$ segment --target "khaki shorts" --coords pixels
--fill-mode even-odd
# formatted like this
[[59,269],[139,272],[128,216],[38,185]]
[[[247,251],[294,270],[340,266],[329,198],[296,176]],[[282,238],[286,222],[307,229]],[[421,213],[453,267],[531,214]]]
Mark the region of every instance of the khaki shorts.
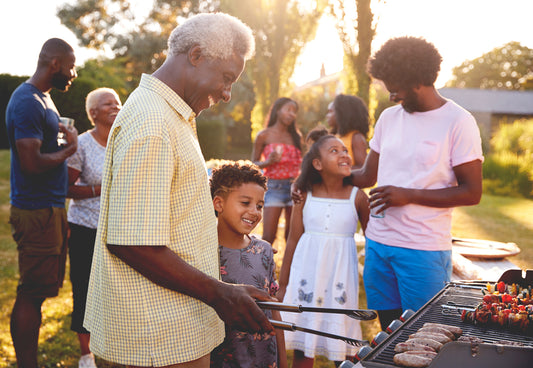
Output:
[[67,250],[68,230],[66,209],[54,207],[34,210],[24,210],[11,206],[10,213],[10,221],[13,238],[17,244],[17,248],[19,256],[19,270],[20,276],[17,293],[38,297],[52,297],[57,296],[64,279]]

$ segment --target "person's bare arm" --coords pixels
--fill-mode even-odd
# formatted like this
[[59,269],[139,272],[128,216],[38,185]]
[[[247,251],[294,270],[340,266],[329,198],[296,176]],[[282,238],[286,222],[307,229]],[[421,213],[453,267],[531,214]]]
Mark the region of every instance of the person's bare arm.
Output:
[[267,157],[265,161],[261,161],[261,156],[264,149],[266,145],[266,135],[265,131],[261,131],[263,132],[259,132],[257,136],[253,146],[252,157],[252,162],[258,166],[258,167],[263,168],[267,167],[281,160],[281,154],[275,151],[271,152],[271,154]]
[[359,169],[352,170],[351,175],[351,181],[353,185],[359,188],[366,188],[371,187],[376,184],[377,179],[377,175],[379,163],[379,154],[371,149],[366,157],[363,167]]
[[353,155],[353,159],[352,168],[361,168],[364,164],[367,154],[368,146],[367,142],[365,138],[362,134],[354,134],[352,137],[352,143],[351,141]]
[[279,275],[279,285],[280,287],[276,295],[279,300],[283,301],[289,279],[291,265],[296,247],[299,240],[304,231],[303,218],[303,207],[305,203],[306,195],[305,193],[301,202],[295,204],[292,211],[290,224],[290,228],[282,264]]
[[50,153],[41,153],[42,142],[40,139],[32,138],[24,138],[16,140],[15,144],[20,161],[22,171],[27,174],[33,175],[43,173],[60,165],[69,157],[77,151],[77,130],[73,127],[67,128],[60,124],[60,130],[64,132],[67,143],[64,148],[56,152]]
[[207,275],[190,265],[166,246],[123,246],[107,244],[107,248],[114,255],[154,283],[166,288],[195,298],[212,307],[223,321],[231,327],[243,331],[276,333],[265,315],[255,302],[255,299],[266,301],[277,301],[266,293],[250,285],[238,285],[228,284]]
[[370,214],[368,198],[367,194],[362,190],[358,190],[355,200],[355,204],[358,216],[359,222],[360,222],[363,233],[365,233],[369,218],[369,214]]
[[454,167],[453,170],[457,180],[457,186],[439,189],[411,189],[392,186],[384,186],[375,188],[370,191],[370,199],[371,203],[370,208],[384,204],[383,209],[395,206],[402,206],[408,204],[416,204],[431,207],[444,208],[473,205],[478,204],[481,198],[482,192],[482,164],[480,160],[475,160]]
[[96,197],[100,196],[101,190],[101,185],[92,185],[94,186],[86,185],[77,185],[75,184],[81,173],[81,172],[73,168],[68,167],[68,181],[69,185],[67,194],[67,198],[80,199],[84,199],[89,198]]

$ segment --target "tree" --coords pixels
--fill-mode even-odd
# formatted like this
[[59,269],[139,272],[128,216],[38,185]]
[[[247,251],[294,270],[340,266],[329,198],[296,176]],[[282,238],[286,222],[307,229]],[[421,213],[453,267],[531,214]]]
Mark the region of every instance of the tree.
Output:
[[346,92],[358,95],[369,106],[370,94],[370,87],[371,79],[367,71],[367,62],[371,54],[371,48],[377,25],[374,21],[374,17],[371,7],[372,0],[355,0],[357,18],[352,21],[347,15],[347,1],[343,0],[337,0],[330,4],[329,9],[331,15],[338,20],[336,25],[339,36],[342,43],[345,56],[345,63],[351,74],[348,78],[355,76],[356,86],[349,84]]
[[327,3],[325,0],[317,0],[304,2],[281,0],[248,0],[245,7],[242,3],[230,0],[220,0],[220,9],[240,18],[254,30],[256,43],[256,55],[248,64],[247,71],[254,84],[254,91],[256,95],[256,105],[253,112],[253,120],[252,127],[254,134],[260,130],[271,105],[279,96],[290,94],[289,79],[292,75],[296,64],[296,60],[306,43],[314,37],[318,23]]
[[476,59],[464,61],[460,66],[454,68],[452,78],[446,85],[448,87],[510,90],[533,89],[533,85],[520,82],[527,79],[528,75],[533,69],[533,50],[523,46],[518,42],[513,41],[484,54]]
[[152,9],[144,20],[133,12],[129,0],[80,0],[73,4],[66,4],[59,8],[57,15],[63,24],[76,35],[82,46],[106,51],[121,59],[124,64],[134,76],[134,83],[138,82],[141,73],[145,72],[149,73],[155,71],[164,61],[167,40],[179,17],[185,18],[200,11],[212,9],[214,1],[188,0],[155,0]]
[[[220,10],[238,17],[250,26],[254,31],[256,39],[256,56],[248,63],[246,72],[253,83],[253,92],[256,96],[247,99],[243,104],[229,105],[237,109],[232,116],[250,117],[248,109],[254,108],[250,101],[256,101],[253,119],[260,128],[272,102],[282,94],[288,94],[289,79],[293,72],[297,58],[305,44],[314,36],[318,21],[327,3],[326,0],[303,1],[289,0],[249,0],[245,3],[229,0],[156,0],[152,10],[143,22],[136,20],[132,13],[129,0],[80,0],[76,5],[64,5],[57,13],[62,22],[78,36],[82,45],[89,47],[100,47],[107,45],[128,69],[128,73],[136,84],[142,72],[152,72],[160,66],[164,59],[167,39],[175,25],[182,19],[196,13]],[[206,117],[218,111],[222,120],[233,114],[224,107],[202,115]],[[251,92],[246,86],[242,86],[240,81],[233,89]]]
[[83,66],[78,71],[79,78],[90,79],[99,87],[106,87],[114,89],[119,95],[123,102],[138,85],[138,78],[134,78],[134,74],[131,70],[132,68],[127,60],[121,57],[118,57],[113,59],[101,58],[87,60]]

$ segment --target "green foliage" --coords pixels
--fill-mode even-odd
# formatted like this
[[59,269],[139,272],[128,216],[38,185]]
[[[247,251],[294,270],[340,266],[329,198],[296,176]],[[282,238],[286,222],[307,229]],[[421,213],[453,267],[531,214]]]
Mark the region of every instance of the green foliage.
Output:
[[225,128],[225,135],[226,143],[224,152],[232,157],[244,153],[248,157],[251,153],[252,148],[251,135],[251,115],[253,107],[255,104],[255,95],[253,89],[253,84],[244,72],[239,81],[234,84],[231,91],[232,97],[229,103],[220,103],[202,112],[197,119],[198,124],[202,124],[205,121],[216,120],[224,124]]
[[319,125],[319,124],[325,120],[325,116],[327,112],[327,106],[332,101],[335,96],[334,92],[330,94],[324,92],[325,87],[319,86],[315,86],[294,93],[291,97],[298,103],[299,107],[297,122],[297,126],[301,131],[304,138],[305,138],[308,132]]
[[0,127],[0,149],[9,149],[9,144],[7,136],[6,126],[5,121],[5,116],[7,106],[10,98],[15,89],[30,77],[24,76],[14,76],[7,74],[0,74],[0,113],[2,123]]
[[205,159],[219,158],[224,157],[226,148],[226,127],[222,121],[218,120],[203,120],[197,122],[197,129],[199,142]]
[[533,84],[526,84],[521,82],[526,78],[533,66],[533,50],[521,45],[519,42],[510,42],[500,47],[496,48],[473,60],[467,60],[459,66],[454,68],[452,78],[446,85],[447,87],[470,88],[511,90],[529,89],[533,88]]
[[513,197],[518,197],[533,198],[533,184],[531,178],[531,167],[517,156],[511,153],[497,153],[486,157],[483,167],[483,175],[484,179],[483,186],[484,193]]
[[257,102],[253,113],[253,136],[261,128],[270,107],[274,100],[282,95],[288,95],[290,90],[289,79],[293,73],[297,58],[306,43],[314,37],[319,20],[325,6],[325,0],[316,0],[304,3],[295,1],[277,0],[268,1],[258,0],[248,0],[245,7],[239,2],[228,0],[220,0],[220,10],[240,18],[254,30],[256,43],[256,56],[247,63],[249,76],[254,82],[254,90]]
[[136,87],[139,83],[141,75],[134,74],[128,62],[125,58],[118,57],[113,59],[100,58],[87,60],[83,66],[78,71],[79,78],[89,79],[95,82],[98,87],[106,87],[114,89],[118,93],[122,103]]
[[512,124],[500,124],[498,133],[494,135],[491,141],[492,147],[496,152],[508,152],[516,154],[518,157],[522,157],[526,160],[533,161],[533,120],[522,119],[514,121]]
[[167,39],[170,33],[177,23],[177,16],[186,16],[193,11],[197,12],[200,1],[158,0],[154,2],[154,7],[149,16],[145,19],[136,18],[131,9],[131,0],[79,0],[73,4],[64,4],[58,8],[57,15],[61,22],[76,35],[81,45],[91,48],[109,50],[129,64],[128,68],[132,76],[139,76],[144,72],[152,72],[163,62]]
[[491,153],[486,159],[483,166],[484,182],[484,192],[493,194],[515,196],[522,196],[528,198],[533,198],[533,120],[518,120],[510,124],[501,124],[499,130],[494,136],[491,141],[492,146]]
[[[257,99],[257,121],[263,121],[270,105],[277,97],[290,89],[288,82],[294,70],[296,59],[306,42],[314,36],[318,20],[327,1],[315,0],[310,4],[293,1],[279,0],[268,1],[258,0],[248,0],[245,7],[239,2],[224,0],[155,0],[150,14],[143,20],[134,19],[129,0],[80,0],[75,5],[66,4],[60,7],[57,14],[63,24],[75,33],[82,45],[95,48],[109,47],[116,57],[121,57],[121,63],[127,67],[126,76],[133,76],[132,83],[144,72],[151,73],[164,61],[167,38],[180,20],[200,12],[211,12],[220,10],[239,17],[253,29],[256,35],[256,56],[249,64],[248,72],[254,81],[253,91]],[[223,116],[217,118],[225,120],[232,114],[238,117],[244,116],[248,121],[234,119],[235,124],[244,128],[230,133],[237,133],[247,131],[250,124],[251,112],[255,104],[254,95],[249,98],[241,105],[233,106],[236,111],[219,110]],[[227,126],[231,131],[233,126],[231,122]],[[131,90],[129,83],[125,90]]]
[[357,95],[368,105],[370,104],[370,90],[371,80],[370,76],[367,72],[367,62],[371,54],[372,43],[376,32],[377,23],[375,22],[374,15],[371,8],[371,0],[355,0],[356,12],[352,18],[348,12],[350,6],[346,0],[337,0],[329,3],[329,13],[336,19],[338,19],[336,26],[340,39],[343,45],[344,55],[344,64],[349,75],[347,89],[343,92],[347,93]]

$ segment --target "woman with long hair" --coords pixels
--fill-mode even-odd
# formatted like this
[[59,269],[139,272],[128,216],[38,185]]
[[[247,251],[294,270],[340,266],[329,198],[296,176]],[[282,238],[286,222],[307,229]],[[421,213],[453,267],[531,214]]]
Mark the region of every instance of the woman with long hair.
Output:
[[299,174],[302,160],[302,135],[296,127],[296,118],[298,110],[298,104],[290,98],[283,97],[277,99],[271,107],[267,120],[267,127],[258,133],[254,145],[252,155],[252,161],[261,168],[268,179],[263,218],[263,239],[273,244],[276,236],[281,211],[285,210],[285,240],[288,236],[290,220],[293,204],[291,197],[291,184]]

